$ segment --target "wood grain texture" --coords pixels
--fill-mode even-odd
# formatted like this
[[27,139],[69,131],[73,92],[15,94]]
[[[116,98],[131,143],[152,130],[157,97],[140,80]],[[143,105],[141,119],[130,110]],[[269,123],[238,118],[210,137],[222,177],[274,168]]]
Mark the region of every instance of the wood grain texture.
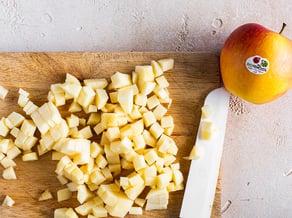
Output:
[[[22,112],[17,103],[19,87],[31,92],[31,100],[40,105],[46,101],[50,84],[64,82],[65,73],[69,72],[80,79],[93,78],[108,78],[115,72],[131,73],[136,65],[142,65],[149,64],[152,59],[156,60],[169,57],[175,59],[175,69],[164,74],[170,83],[169,92],[174,101],[168,113],[173,115],[175,123],[173,137],[179,147],[179,151],[177,156],[186,182],[190,162],[181,158],[188,155],[194,143],[201,113],[200,109],[208,92],[220,86],[220,80],[218,56],[208,53],[176,53],[172,52],[158,53],[147,52],[111,53],[86,53],[73,52],[69,53],[0,53],[0,83],[10,91],[5,100],[0,102],[0,117],[6,116],[13,111]],[[53,217],[54,208],[65,207],[76,207],[78,203],[75,196],[70,200],[58,203],[56,199],[56,191],[64,187],[58,181],[54,172],[56,161],[51,161],[51,154],[47,153],[35,162],[22,162],[19,157],[16,159],[17,165],[15,169],[18,179],[14,181],[6,181],[0,177],[0,203],[6,194],[10,196],[17,202],[12,208],[0,207],[0,217],[6,218],[15,217]],[[152,211],[146,211],[142,217],[178,218],[184,191],[179,191],[170,194],[168,210]],[[220,217],[220,183],[219,181],[213,209],[212,217]],[[52,191],[55,199],[42,202],[37,200],[41,192],[48,188]],[[130,215],[126,217],[137,217]]]

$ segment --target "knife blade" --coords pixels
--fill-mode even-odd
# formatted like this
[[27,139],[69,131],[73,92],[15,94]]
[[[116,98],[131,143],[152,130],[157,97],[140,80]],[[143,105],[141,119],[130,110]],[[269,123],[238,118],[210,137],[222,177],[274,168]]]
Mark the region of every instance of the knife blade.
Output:
[[180,218],[208,218],[210,217],[215,194],[223,148],[228,113],[230,93],[223,88],[218,88],[210,92],[205,99],[204,104],[213,109],[213,115],[207,120],[212,122],[216,130],[216,134],[208,140],[202,140],[199,133],[202,122],[207,119],[201,118],[200,123],[196,139],[195,146],[197,146],[204,151],[202,157],[196,160],[192,160],[190,167],[180,214]]

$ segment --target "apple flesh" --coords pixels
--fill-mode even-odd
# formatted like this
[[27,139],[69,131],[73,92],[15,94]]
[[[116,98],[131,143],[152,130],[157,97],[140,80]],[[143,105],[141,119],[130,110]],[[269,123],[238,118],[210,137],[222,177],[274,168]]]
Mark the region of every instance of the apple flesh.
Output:
[[[247,101],[257,104],[267,103],[276,99],[286,93],[292,87],[292,44],[290,40],[279,33],[274,32],[258,24],[253,23],[249,23],[241,26],[234,30],[227,39],[221,52],[220,59],[220,68],[223,82],[226,89],[235,95]],[[249,70],[247,66],[247,59],[253,60],[254,66],[259,66],[261,59],[263,60],[262,65],[265,70],[255,73]]]

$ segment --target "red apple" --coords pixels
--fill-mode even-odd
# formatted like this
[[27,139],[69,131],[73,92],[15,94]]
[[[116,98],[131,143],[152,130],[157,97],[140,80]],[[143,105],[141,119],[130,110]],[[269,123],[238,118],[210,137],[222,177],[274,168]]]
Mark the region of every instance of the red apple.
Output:
[[290,40],[281,34],[283,27],[280,33],[274,32],[258,24],[253,23],[249,23],[239,27],[232,32],[226,41],[221,52],[220,59],[220,68],[223,82],[226,89],[233,94],[253,103],[259,104],[269,102],[278,98],[288,91],[292,86],[292,44]]

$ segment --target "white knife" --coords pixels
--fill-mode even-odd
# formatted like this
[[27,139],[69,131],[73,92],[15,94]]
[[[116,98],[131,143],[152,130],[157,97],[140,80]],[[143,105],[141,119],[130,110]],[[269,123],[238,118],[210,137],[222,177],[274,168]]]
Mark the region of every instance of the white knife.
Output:
[[195,146],[200,147],[204,151],[202,157],[197,160],[192,160],[190,167],[181,210],[180,215],[181,218],[208,218],[210,217],[215,194],[221,159],[225,134],[230,94],[223,88],[217,88],[208,94],[203,105],[209,105],[213,110],[213,115],[208,120],[212,122],[217,130],[215,135],[208,140],[202,140],[199,136],[200,128],[203,118],[201,118],[199,129],[197,134]]

